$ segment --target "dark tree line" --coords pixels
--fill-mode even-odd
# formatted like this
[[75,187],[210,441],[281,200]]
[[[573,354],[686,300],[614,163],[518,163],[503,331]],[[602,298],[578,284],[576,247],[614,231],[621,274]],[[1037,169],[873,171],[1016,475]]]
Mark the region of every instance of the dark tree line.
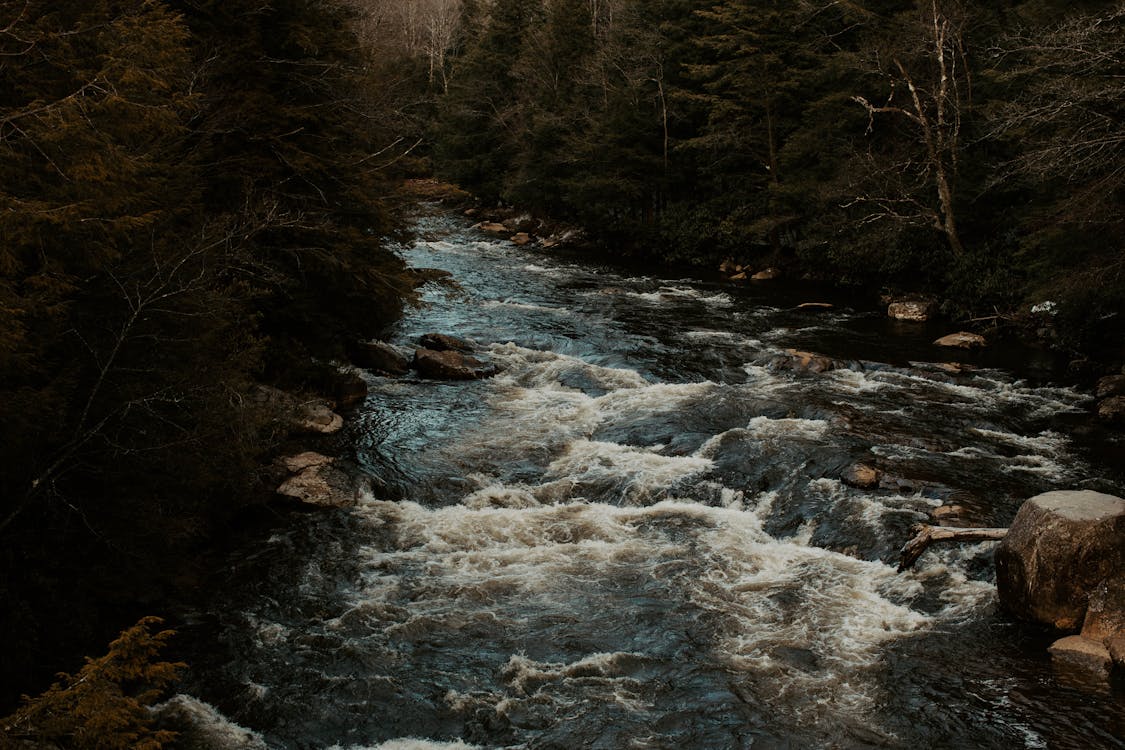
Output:
[[394,319],[410,290],[401,261],[387,249],[385,238],[399,229],[385,168],[401,149],[379,79],[368,67],[366,48],[356,31],[354,8],[332,0],[6,0],[0,4],[0,567],[2,703],[65,663],[70,649],[95,645],[143,612],[126,612],[101,623],[93,611],[142,606],[174,558],[189,556],[199,539],[212,538],[250,496],[258,463],[275,437],[274,420],[248,394],[262,380],[300,389],[316,376],[306,362],[335,356],[344,335],[373,335]]
[[801,272],[839,281],[922,287],[968,311],[1012,311],[1046,299],[1057,303],[1064,342],[1076,347],[1121,346],[1125,221],[1122,209],[1125,5],[1115,2],[1023,0],[982,4],[951,0],[796,0],[476,0],[461,3],[460,44],[449,49],[434,134],[434,169],[489,202],[510,203],[580,222],[599,235],[609,252],[649,252],[661,258],[713,264],[724,258],[789,264]]

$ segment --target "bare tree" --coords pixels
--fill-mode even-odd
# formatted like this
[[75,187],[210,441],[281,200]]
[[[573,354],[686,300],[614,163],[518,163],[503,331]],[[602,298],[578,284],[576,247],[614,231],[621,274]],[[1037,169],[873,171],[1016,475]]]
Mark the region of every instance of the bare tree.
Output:
[[903,194],[857,196],[854,204],[868,204],[874,209],[868,218],[890,218],[902,221],[927,224],[943,234],[955,255],[965,252],[956,226],[955,195],[962,117],[970,95],[970,79],[963,40],[964,14],[954,3],[932,0],[921,12],[917,28],[922,54],[911,61],[902,53],[891,53],[888,60],[878,60],[890,91],[882,104],[875,104],[864,96],[856,95],[851,98],[865,108],[869,116],[868,135],[874,132],[876,119],[885,116],[900,118],[910,125],[924,151],[922,159],[902,161],[899,166],[906,172],[914,172],[919,182],[932,190],[937,205],[913,195]]
[[1076,15],[1053,27],[1024,29],[1000,39],[992,51],[1003,81],[1011,86],[1013,97],[990,111],[988,137],[1018,139],[1022,152],[997,173],[994,185],[1019,175],[1040,182],[1061,180],[1070,187],[1068,198],[1057,205],[1056,216],[1075,222],[1120,221],[1120,207],[1117,203],[1125,182],[1125,3],[1118,1],[1112,9]]

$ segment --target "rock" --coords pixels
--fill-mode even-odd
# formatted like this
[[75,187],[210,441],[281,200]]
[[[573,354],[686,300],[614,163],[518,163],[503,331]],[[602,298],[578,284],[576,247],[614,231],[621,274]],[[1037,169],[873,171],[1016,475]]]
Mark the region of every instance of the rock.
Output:
[[1110,375],[1102,378],[1098,381],[1095,392],[1095,396],[1100,399],[1116,396],[1125,395],[1125,375]]
[[963,515],[965,510],[963,506],[959,505],[944,505],[936,508],[931,511],[931,515],[936,521],[940,521],[958,518]]
[[743,281],[747,280],[748,276],[745,272],[739,272],[732,274],[729,278],[729,280],[734,281]]
[[773,280],[778,278],[782,275],[778,269],[770,267],[772,268],[767,268],[762,271],[756,273],[751,276],[751,280]]
[[973,369],[971,366],[956,362],[946,362],[944,363],[936,363],[936,366],[946,372],[953,374],[962,374]]
[[475,227],[482,231],[492,233],[505,233],[510,231],[504,224],[495,222],[482,222]]
[[737,263],[730,258],[728,258],[723,260],[719,267],[720,273],[729,274],[736,272]]
[[511,237],[510,241],[518,246],[524,246],[530,243],[532,240],[530,236],[527,232],[518,232]]
[[1002,606],[1017,617],[1042,623],[1064,630],[1077,630],[1085,617],[1090,596],[1101,583],[1125,575],[1125,499],[1088,490],[1048,492],[1029,499],[1020,508],[1005,539],[997,548],[995,556],[998,592]]
[[543,248],[551,248],[555,247],[560,244],[560,240],[553,236],[540,239],[540,246]]
[[875,468],[865,464],[856,464],[849,467],[842,475],[842,481],[846,484],[850,486],[863,489],[867,489],[876,486],[879,482],[882,476],[882,472]]
[[366,381],[359,375],[354,372],[346,371],[339,371],[332,376],[329,386],[331,393],[337,407],[344,408],[353,406],[364,401],[368,393],[368,387]]
[[281,458],[280,461],[290,473],[298,473],[308,468],[332,463],[336,459],[311,451],[307,451],[295,455]]
[[1114,423],[1125,423],[1125,396],[1113,396],[1102,401],[1098,406],[1098,416],[1103,420]]
[[306,467],[288,479],[276,490],[278,494],[296,499],[309,506],[331,508],[348,507],[355,504],[359,495],[359,487],[348,474],[329,463],[322,463]]
[[410,364],[409,357],[398,348],[385,342],[378,341],[354,342],[349,348],[348,354],[352,362],[359,367],[393,376],[403,375],[409,370]]
[[1108,676],[1112,663],[1112,658],[1107,648],[1099,642],[1090,640],[1081,636],[1068,636],[1053,643],[1048,649],[1055,663],[1068,668],[1080,670],[1104,679]]
[[1107,648],[1114,663],[1119,669],[1125,669],[1125,635],[1119,635],[1110,638],[1106,644]]
[[900,300],[889,303],[887,310],[888,317],[898,320],[921,322],[928,321],[932,316],[936,307],[935,303],[930,300]]
[[1096,586],[1089,596],[1088,605],[1083,622],[1081,634],[1085,638],[1106,644],[1112,639],[1125,636],[1125,579],[1118,577],[1105,580]]
[[288,422],[291,428],[297,431],[325,434],[334,433],[343,427],[343,418],[331,410],[329,404],[321,400],[298,401],[297,396],[270,386],[259,385],[254,388],[252,394],[253,400],[259,403],[268,404],[277,412],[277,416]]
[[786,354],[774,360],[771,365],[776,369],[787,369],[802,372],[820,373],[836,369],[846,368],[845,364],[820,354],[792,349],[787,349]]
[[415,351],[414,366],[421,375],[430,378],[448,380],[468,380],[488,378],[499,372],[495,366],[456,351],[437,351],[421,348]]
[[298,429],[309,432],[323,434],[331,434],[340,430],[343,425],[343,417],[331,410],[326,403],[313,401],[302,404],[297,409],[296,425]]
[[797,305],[797,309],[810,310],[824,310],[831,309],[835,306],[831,303],[817,302],[805,302]]
[[467,217],[475,217],[480,211],[476,208],[469,208],[462,213]]
[[981,335],[969,332],[956,332],[942,337],[934,341],[934,345],[946,347],[954,347],[968,349],[986,346],[986,339]]
[[435,333],[431,333],[423,335],[419,338],[418,343],[419,347],[435,351],[451,351],[472,352],[475,348],[472,344],[465,340],[450,335]]

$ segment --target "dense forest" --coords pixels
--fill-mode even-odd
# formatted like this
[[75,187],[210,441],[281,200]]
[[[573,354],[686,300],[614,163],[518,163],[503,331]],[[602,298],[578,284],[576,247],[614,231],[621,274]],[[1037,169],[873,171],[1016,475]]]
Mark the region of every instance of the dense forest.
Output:
[[1028,317],[1032,304],[1050,301],[1057,344],[1110,361],[1121,360],[1125,285],[1125,6],[1118,2],[899,0],[462,0],[4,0],[0,8],[0,592],[3,602],[0,702],[5,705],[166,598],[182,572],[167,565],[210,543],[260,491],[255,476],[280,436],[275,416],[250,396],[256,383],[315,390],[348,339],[379,336],[414,295],[408,271],[391,248],[407,227],[397,179],[433,174],[469,191],[485,206],[511,206],[584,227],[598,253],[715,266],[723,259],[777,265],[819,280],[938,294],[954,316]]
[[464,3],[450,50],[443,55],[434,139],[434,170],[489,201],[501,201],[574,221],[590,229],[606,248],[716,266],[723,258],[793,266],[800,273],[832,281],[928,290],[948,300],[952,314],[1013,312],[1047,300],[1057,304],[1059,334],[1069,346],[1120,350],[1125,279],[1122,274],[1125,89],[1120,74],[1125,58],[1125,7],[1119,3],[1006,2],[982,4],[943,0],[855,2],[742,0],[716,4],[713,0],[500,0]]

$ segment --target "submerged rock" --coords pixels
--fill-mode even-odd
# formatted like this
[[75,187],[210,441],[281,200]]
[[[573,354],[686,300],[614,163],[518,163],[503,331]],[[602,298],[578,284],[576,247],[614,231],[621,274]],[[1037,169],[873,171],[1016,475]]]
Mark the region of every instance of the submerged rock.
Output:
[[1104,583],[1119,580],[1125,573],[1125,499],[1086,490],[1048,492],[1029,499],[1020,508],[1005,539],[998,548],[995,555],[998,592],[1002,606],[1017,617],[1046,624],[1062,630],[1077,630],[1083,622],[1095,590]]
[[481,379],[493,376],[499,371],[495,365],[487,363],[458,351],[437,351],[421,348],[415,351],[414,366],[422,376],[436,379],[451,380],[468,380]]
[[958,332],[941,337],[933,342],[936,346],[963,348],[968,349],[986,346],[986,339],[981,335],[969,332]]
[[925,322],[931,318],[936,307],[934,301],[924,300],[902,300],[891,302],[888,306],[887,313],[892,319],[916,322]]

